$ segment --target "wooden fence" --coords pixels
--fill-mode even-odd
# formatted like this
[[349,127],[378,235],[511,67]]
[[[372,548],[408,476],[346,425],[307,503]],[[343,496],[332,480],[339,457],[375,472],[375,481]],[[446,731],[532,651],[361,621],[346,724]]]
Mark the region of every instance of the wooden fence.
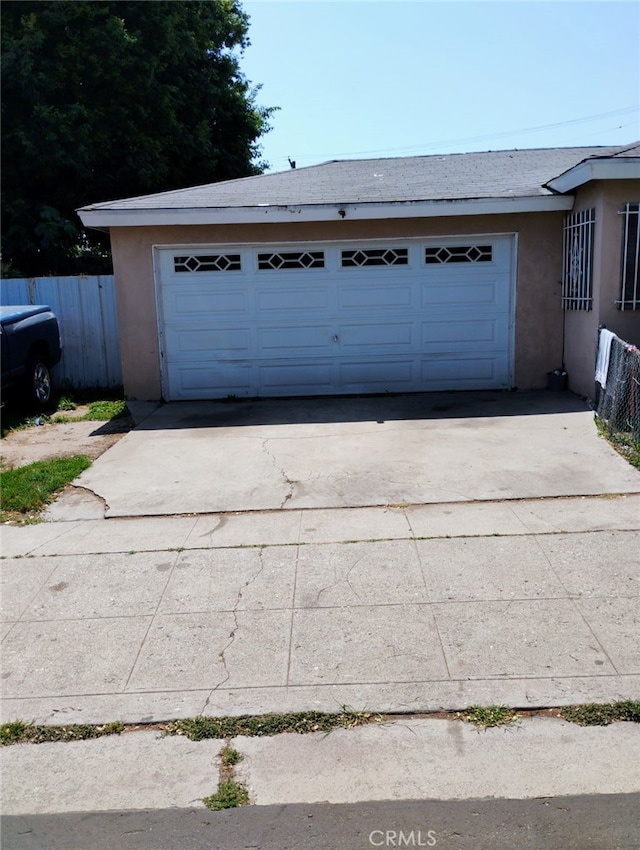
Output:
[[49,305],[59,319],[63,346],[63,357],[53,373],[60,387],[79,388],[101,387],[112,388],[122,386],[119,340],[113,276],[99,276],[61,277],[25,279],[4,279],[0,281],[0,304],[5,305]]

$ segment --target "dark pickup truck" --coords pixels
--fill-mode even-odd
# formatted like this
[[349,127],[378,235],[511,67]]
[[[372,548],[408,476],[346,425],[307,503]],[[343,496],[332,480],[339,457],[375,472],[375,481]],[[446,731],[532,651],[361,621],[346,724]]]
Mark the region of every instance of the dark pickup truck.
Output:
[[24,390],[27,394],[30,402],[40,408],[45,408],[51,403],[53,396],[53,384],[51,369],[61,359],[62,349],[57,318],[48,306],[28,306],[0,306],[0,324],[2,372],[2,385],[3,401],[5,391],[17,387]]

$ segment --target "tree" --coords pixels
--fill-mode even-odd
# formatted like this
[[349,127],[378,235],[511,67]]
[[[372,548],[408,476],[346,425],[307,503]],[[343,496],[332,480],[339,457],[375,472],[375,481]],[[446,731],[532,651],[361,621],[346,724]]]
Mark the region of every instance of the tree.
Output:
[[256,105],[257,91],[240,71],[238,56],[248,44],[248,18],[237,0],[183,0],[179,2],[132,0],[44,0],[39,2],[4,0],[2,7],[2,234],[3,273],[23,276],[109,272],[110,261],[106,236],[84,230],[74,210],[86,204],[251,175],[263,171],[258,140],[267,130],[271,109]]

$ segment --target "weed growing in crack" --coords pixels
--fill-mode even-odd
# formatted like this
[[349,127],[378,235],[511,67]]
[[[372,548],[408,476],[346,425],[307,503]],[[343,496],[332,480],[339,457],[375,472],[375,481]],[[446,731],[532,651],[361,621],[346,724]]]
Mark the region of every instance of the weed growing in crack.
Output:
[[305,712],[282,714],[249,715],[234,717],[199,717],[177,720],[168,724],[165,728],[165,735],[184,735],[191,740],[218,739],[233,738],[239,736],[257,737],[270,736],[287,732],[306,734],[313,732],[328,732],[338,728],[350,728],[380,721],[382,716],[367,712],[357,712],[346,708],[339,713]]
[[604,726],[623,721],[640,723],[640,700],[628,700],[607,704],[598,704],[594,703],[582,705],[567,706],[560,709],[559,714],[564,720],[584,726],[599,725]]
[[245,786],[234,779],[229,779],[220,783],[217,792],[203,799],[205,805],[209,810],[217,811],[247,805],[249,804],[249,795]]
[[248,789],[242,783],[237,781],[234,772],[235,765],[244,759],[242,754],[230,745],[229,737],[220,753],[220,769],[218,789],[215,793],[203,799],[204,806],[215,811],[242,806],[250,804]]
[[120,722],[115,722],[99,725],[72,724],[64,726],[53,726],[37,725],[20,721],[14,721],[0,725],[0,746],[6,746],[18,743],[37,743],[93,739],[110,735],[120,734],[125,731],[125,725]]
[[473,724],[478,728],[482,729],[501,726],[511,725],[521,718],[521,715],[516,712],[512,709],[503,705],[493,705],[484,707],[475,705],[455,714],[457,718]]
[[228,745],[222,749],[220,756],[223,767],[230,767],[234,766],[244,759],[243,755],[237,750]]

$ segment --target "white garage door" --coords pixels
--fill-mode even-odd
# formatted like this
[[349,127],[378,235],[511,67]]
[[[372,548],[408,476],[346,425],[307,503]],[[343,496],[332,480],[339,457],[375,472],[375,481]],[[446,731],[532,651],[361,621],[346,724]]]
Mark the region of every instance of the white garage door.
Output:
[[190,246],[157,249],[157,283],[164,397],[169,400],[238,397],[281,396],[502,388],[511,387],[513,238],[480,236],[436,241],[401,241],[294,245]]

